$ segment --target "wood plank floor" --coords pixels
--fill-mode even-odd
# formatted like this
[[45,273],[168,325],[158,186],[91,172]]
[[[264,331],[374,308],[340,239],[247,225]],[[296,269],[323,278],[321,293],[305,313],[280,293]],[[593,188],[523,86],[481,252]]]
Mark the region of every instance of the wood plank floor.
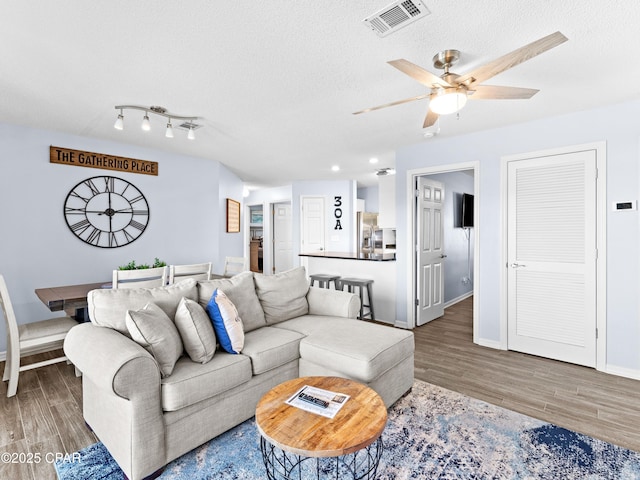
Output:
[[[472,343],[472,298],[446,309],[444,317],[414,330],[416,340],[415,373],[416,378],[577,431],[635,450],[640,452],[640,382],[603,373],[587,368],[509,351],[496,350],[476,345]],[[41,455],[40,463],[0,463],[0,479],[40,480],[57,478],[51,461],[54,455],[74,452],[98,441],[85,425],[82,416],[81,379],[76,377],[72,366],[62,363],[22,373],[16,397],[6,398],[6,383],[0,383],[0,453]],[[28,362],[49,358],[51,353],[31,357]],[[0,371],[4,370],[4,363],[0,361]]]
[[497,350],[476,345],[472,341],[472,297],[446,309],[444,316],[414,330],[416,342],[415,371],[416,378],[567,428],[640,452],[640,381],[607,374],[588,368],[510,351]]
[[[53,462],[58,454],[72,453],[97,441],[95,435],[86,427],[82,415],[82,404],[81,379],[75,376],[74,367],[63,362],[45,367],[20,373],[17,396],[6,398],[7,382],[0,382],[0,479],[33,480],[57,480]],[[31,363],[62,355],[58,352],[35,355],[24,359],[23,363]],[[11,461],[7,462],[5,457],[7,453],[11,454]],[[4,372],[4,362],[0,362],[0,372]]]

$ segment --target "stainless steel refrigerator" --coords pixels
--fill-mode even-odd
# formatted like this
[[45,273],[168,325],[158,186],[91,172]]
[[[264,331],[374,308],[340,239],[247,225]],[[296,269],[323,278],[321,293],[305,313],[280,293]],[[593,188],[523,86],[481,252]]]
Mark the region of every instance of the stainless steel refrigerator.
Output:
[[377,228],[378,214],[377,212],[357,212],[357,230],[355,251],[358,253],[361,252],[372,252],[374,247],[373,242],[373,231]]

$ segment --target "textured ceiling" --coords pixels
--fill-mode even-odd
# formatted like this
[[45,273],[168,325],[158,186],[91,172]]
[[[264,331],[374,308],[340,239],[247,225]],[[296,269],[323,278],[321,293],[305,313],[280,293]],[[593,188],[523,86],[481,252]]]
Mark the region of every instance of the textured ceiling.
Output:
[[[218,160],[251,185],[280,185],[303,179],[356,179],[363,185],[376,183],[369,157],[380,158],[377,168],[394,166],[394,150],[405,145],[432,140],[424,140],[422,124],[428,103],[424,100],[355,116],[351,112],[424,93],[426,88],[385,63],[401,57],[437,73],[430,60],[441,49],[459,49],[463,57],[452,70],[460,74],[555,31],[561,31],[570,41],[493,78],[487,83],[541,89],[531,100],[498,100],[469,102],[458,116],[441,117],[439,137],[447,137],[640,97],[640,1],[603,2],[599,0],[466,0],[460,1],[424,0],[432,14],[382,39],[362,25],[361,20],[392,2],[388,0],[268,0],[194,0],[187,2],[129,1],[37,0],[5,3],[0,18],[0,121],[127,143]],[[205,119],[195,141],[188,141],[182,131],[173,139],[164,138],[164,120],[152,118],[152,131],[144,133],[139,128],[142,112],[125,111],[125,131],[114,130],[117,104],[160,105],[177,114],[201,116]],[[339,173],[330,172],[332,164],[342,167]]]

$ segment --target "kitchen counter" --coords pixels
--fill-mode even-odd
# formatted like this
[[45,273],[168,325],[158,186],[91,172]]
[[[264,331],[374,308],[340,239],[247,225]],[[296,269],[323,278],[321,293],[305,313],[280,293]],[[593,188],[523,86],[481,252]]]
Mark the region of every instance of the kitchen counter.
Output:
[[396,316],[396,260],[394,252],[385,252],[365,254],[361,253],[332,252],[299,253],[301,264],[306,268],[308,275],[315,274],[330,274],[342,277],[353,277],[373,280],[372,288],[375,320],[399,326]]
[[334,252],[322,251],[324,252],[302,253],[298,256],[308,257],[325,258],[352,260],[375,261],[395,261],[396,259],[395,253],[368,253],[360,252],[356,253],[342,252]]

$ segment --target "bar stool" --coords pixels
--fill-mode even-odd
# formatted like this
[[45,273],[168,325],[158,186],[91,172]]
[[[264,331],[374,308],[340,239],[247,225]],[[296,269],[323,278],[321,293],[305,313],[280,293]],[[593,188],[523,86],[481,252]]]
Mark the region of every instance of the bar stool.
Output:
[[[375,320],[374,312],[373,308],[372,289],[373,280],[360,278],[343,278],[339,280],[339,289],[343,290],[346,285],[350,293],[354,293],[354,289],[357,287],[361,302],[359,319],[363,319],[368,316],[369,316],[371,320]],[[364,290],[366,286],[368,304],[364,304]],[[364,314],[364,307],[368,307],[368,312]]]
[[313,274],[309,276],[310,278],[310,286],[314,285],[315,281],[318,281],[318,286],[321,288],[325,288],[330,289],[330,283],[333,282],[335,289],[338,289],[339,281],[341,277],[337,275],[325,274]]

